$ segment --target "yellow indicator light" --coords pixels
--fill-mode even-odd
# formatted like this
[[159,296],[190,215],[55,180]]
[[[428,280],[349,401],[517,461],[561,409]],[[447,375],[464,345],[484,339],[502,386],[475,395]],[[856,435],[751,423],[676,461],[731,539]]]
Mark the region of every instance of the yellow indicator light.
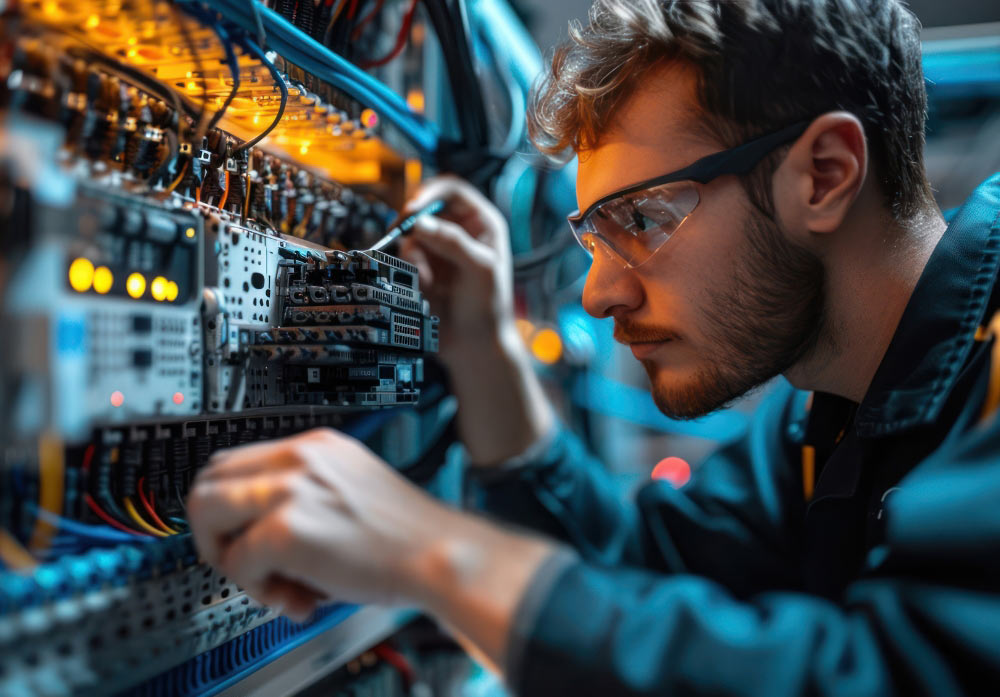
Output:
[[300,154],[304,155],[308,153],[310,143],[307,141],[302,144],[299,149]]
[[138,38],[134,36],[132,36],[128,38],[127,42],[129,46],[135,46],[138,42]]
[[97,27],[100,23],[100,17],[96,14],[90,14],[85,22],[85,28],[92,29]]
[[252,122],[255,126],[259,123],[260,117],[259,113],[258,113],[254,115]]
[[150,285],[150,291],[153,298],[157,301],[162,301],[166,299],[167,293],[167,279],[161,276],[157,276],[152,281]]
[[76,291],[82,293],[90,289],[94,279],[94,267],[91,261],[85,258],[77,258],[71,264],[69,268],[69,282],[71,287]]
[[135,48],[130,48],[127,52],[127,57],[132,58],[136,56],[138,52]]
[[142,273],[134,272],[126,279],[126,288],[128,295],[135,299],[139,299],[144,293],[146,285],[146,281]]
[[170,302],[174,302],[177,298],[179,294],[179,289],[177,283],[173,281],[169,281],[166,286],[166,300]]
[[196,236],[196,232],[195,228],[191,227],[192,228],[187,228],[185,231],[185,235],[188,239],[192,239]]
[[106,266],[100,266],[95,269],[93,279],[93,286],[95,291],[100,294],[106,294],[111,290],[114,280],[113,273]]
[[558,333],[554,330],[550,328],[543,328],[537,332],[532,340],[531,347],[532,352],[536,359],[543,363],[551,365],[555,363],[561,358],[563,349],[561,339]]
[[193,81],[191,81],[187,83],[187,89],[192,90],[198,89],[197,88],[197,84]]

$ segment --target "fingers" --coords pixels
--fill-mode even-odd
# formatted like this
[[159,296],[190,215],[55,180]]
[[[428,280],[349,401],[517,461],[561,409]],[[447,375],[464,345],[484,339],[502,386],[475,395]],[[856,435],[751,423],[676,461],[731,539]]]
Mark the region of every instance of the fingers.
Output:
[[199,482],[192,491],[187,502],[188,516],[198,549],[207,562],[214,565],[220,562],[224,549],[234,535],[287,500],[291,492],[289,477],[281,472],[267,476]]
[[507,244],[507,222],[496,206],[477,189],[467,182],[456,177],[445,175],[428,180],[423,184],[414,197],[404,206],[401,217],[413,214],[435,201],[444,201],[445,209],[439,213],[439,217],[457,224],[468,231],[469,235],[499,249]]
[[231,578],[253,598],[265,604],[276,605],[280,604],[273,598],[268,598],[268,582],[278,571],[275,565],[280,563],[282,549],[289,546],[291,542],[287,527],[282,524],[281,514],[276,513],[259,520],[228,542],[221,550],[221,556],[216,564],[227,576]]
[[401,257],[417,267],[422,286],[427,287],[434,285],[434,275],[431,262],[423,248],[410,237],[404,237],[401,242],[399,251]]
[[197,478],[199,482],[238,476],[247,476],[291,468],[301,464],[305,455],[304,451],[329,438],[333,432],[326,429],[315,429],[296,436],[277,440],[246,445],[219,451],[212,455],[207,466],[199,472]]
[[448,216],[464,217],[476,213],[479,208],[493,206],[472,185],[459,178],[449,175],[444,175],[429,179],[422,184],[415,195],[403,208],[402,215],[409,215],[425,207],[436,200],[442,200],[446,205],[446,212]]
[[424,216],[418,220],[413,229],[412,236],[417,243],[426,250],[458,266],[471,264],[492,266],[494,253],[490,247],[472,237],[458,224],[433,216]]
[[326,595],[302,583],[279,576],[272,575],[265,584],[264,595],[259,600],[270,607],[279,608],[281,612],[295,621],[304,622],[311,616],[317,606],[328,600]]

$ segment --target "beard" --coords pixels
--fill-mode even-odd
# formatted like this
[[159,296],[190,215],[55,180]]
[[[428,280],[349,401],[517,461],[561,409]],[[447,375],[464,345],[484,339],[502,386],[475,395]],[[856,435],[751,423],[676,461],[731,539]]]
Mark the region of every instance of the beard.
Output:
[[[693,378],[682,382],[661,376],[654,360],[642,360],[651,381],[654,401],[661,412],[674,419],[693,419],[719,409],[785,371],[809,354],[815,347],[824,324],[825,274],[822,262],[811,252],[788,241],[774,221],[753,209],[744,228],[744,242],[730,284],[724,289],[710,293],[709,305],[704,311],[708,344],[701,352],[700,365]],[[623,327],[631,336],[670,338],[653,329]]]

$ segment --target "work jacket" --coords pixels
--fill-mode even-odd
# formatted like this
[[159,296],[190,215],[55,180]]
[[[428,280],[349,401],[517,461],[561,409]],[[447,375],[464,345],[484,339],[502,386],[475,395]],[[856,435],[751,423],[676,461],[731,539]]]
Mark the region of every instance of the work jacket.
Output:
[[825,393],[802,394],[784,383],[760,406],[745,438],[710,457],[681,489],[659,480],[644,484],[631,499],[619,496],[611,478],[571,432],[562,428],[531,462],[473,473],[470,491],[478,506],[488,514],[537,529],[566,544],[537,572],[515,616],[506,654],[509,686],[520,697],[662,695],[787,697],[792,695],[899,696],[1000,695],[1000,419],[993,410],[1000,399],[1000,350],[989,324],[1000,305],[996,279],[1000,265],[1000,174],[984,182],[953,218],[925,267],[872,383],[860,405]]

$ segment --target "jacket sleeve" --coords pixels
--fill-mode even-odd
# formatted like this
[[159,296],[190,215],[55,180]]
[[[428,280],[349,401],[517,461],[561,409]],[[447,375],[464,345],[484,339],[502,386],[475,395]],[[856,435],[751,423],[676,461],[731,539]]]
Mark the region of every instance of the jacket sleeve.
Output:
[[508,679],[520,697],[571,695],[708,695],[742,697],[790,697],[794,695],[906,696],[995,695],[1000,684],[1000,461],[1000,425],[968,434],[958,447],[932,457],[907,477],[886,504],[888,519],[886,543],[871,552],[862,575],[835,601],[790,591],[764,592],[742,599],[711,579],[691,574],[662,575],[645,570],[603,568],[578,558],[564,560],[546,581],[543,596],[521,606],[508,647]]
[[498,469],[480,469],[469,476],[468,495],[472,506],[494,517],[538,530],[574,548],[584,561],[600,565],[633,565],[664,572],[701,574],[716,578],[735,594],[744,596],[765,588],[794,587],[800,582],[793,561],[797,541],[792,521],[801,518],[803,503],[800,468],[788,462],[797,448],[795,433],[801,412],[804,420],[804,397],[783,381],[757,410],[747,435],[719,451],[702,464],[692,481],[679,491],[666,482],[648,482],[630,496],[571,432],[561,426],[535,462]]

